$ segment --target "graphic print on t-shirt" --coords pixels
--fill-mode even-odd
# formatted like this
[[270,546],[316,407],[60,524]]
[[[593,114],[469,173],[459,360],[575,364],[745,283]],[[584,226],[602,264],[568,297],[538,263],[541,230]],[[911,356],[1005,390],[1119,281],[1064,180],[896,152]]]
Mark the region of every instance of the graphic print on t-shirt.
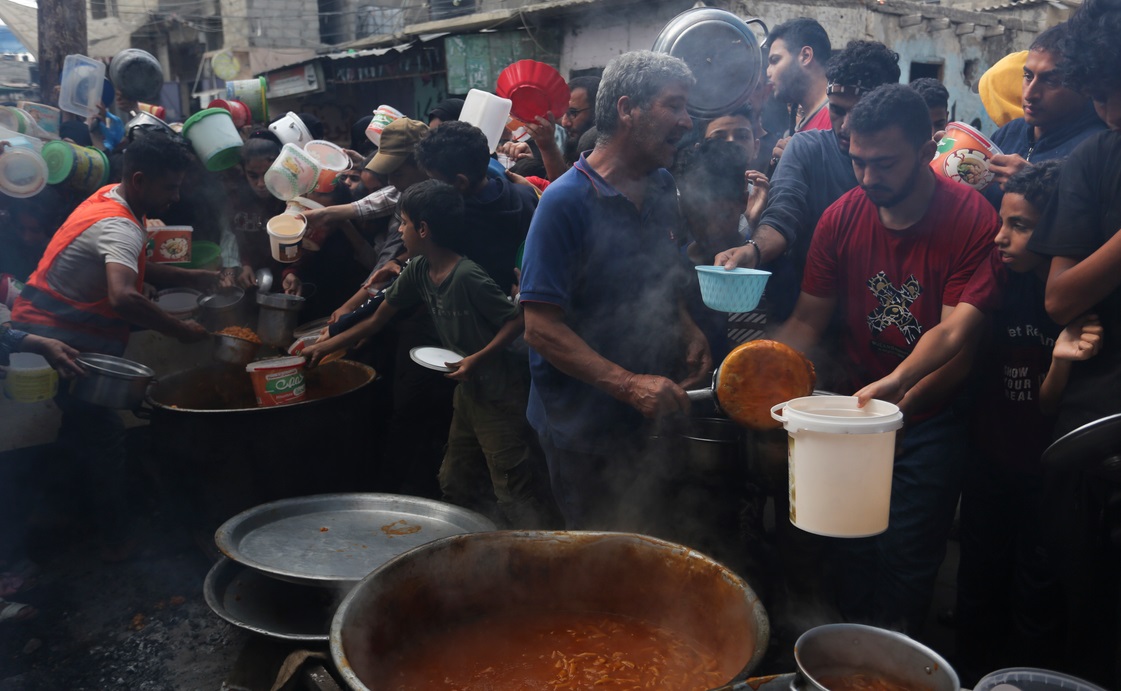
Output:
[[922,333],[922,327],[910,310],[910,305],[922,294],[922,287],[913,274],[898,288],[890,281],[884,271],[881,271],[867,281],[868,287],[881,304],[870,313],[867,320],[870,329],[874,335],[881,333],[890,326],[895,325],[903,335],[908,345],[918,340]]

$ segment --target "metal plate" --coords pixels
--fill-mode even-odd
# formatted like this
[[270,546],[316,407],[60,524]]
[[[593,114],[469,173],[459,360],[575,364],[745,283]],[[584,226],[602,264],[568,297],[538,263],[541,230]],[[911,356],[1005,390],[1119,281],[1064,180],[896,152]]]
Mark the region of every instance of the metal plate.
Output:
[[218,616],[235,626],[274,638],[297,641],[320,642],[328,640],[330,623],[338,603],[346,594],[345,590],[335,591],[323,588],[297,585],[269,577],[223,557],[212,568],[204,581],[204,595],[207,603]]
[[427,542],[454,535],[495,530],[495,524],[482,515],[450,504],[416,497],[386,494],[330,494],[282,500],[252,508],[226,521],[215,533],[217,547],[230,559],[269,575],[296,583],[328,586],[343,583],[355,583],[390,559]]

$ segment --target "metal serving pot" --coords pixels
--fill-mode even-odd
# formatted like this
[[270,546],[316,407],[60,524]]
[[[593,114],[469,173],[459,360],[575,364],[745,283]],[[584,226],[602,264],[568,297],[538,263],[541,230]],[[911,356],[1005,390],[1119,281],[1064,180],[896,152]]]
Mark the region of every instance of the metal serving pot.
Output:
[[75,361],[86,371],[86,376],[77,378],[71,382],[70,393],[73,397],[94,405],[118,409],[133,409],[140,405],[155,377],[154,370],[135,362],[117,357],[94,353],[81,353]]
[[244,289],[233,287],[212,294],[198,297],[198,304],[200,311],[200,322],[210,331],[218,331],[231,326],[246,326],[246,320],[244,314]]
[[357,691],[390,689],[383,675],[387,663],[409,640],[483,614],[542,609],[611,613],[653,622],[693,641],[716,659],[729,680],[746,677],[764,655],[769,638],[769,624],[765,610],[751,587],[727,568],[685,547],[638,534],[582,532],[498,532],[459,535],[428,543],[391,560],[361,581],[340,604],[330,627],[331,656],[349,687]]
[[810,689],[817,691],[830,691],[820,681],[823,675],[842,676],[847,673],[886,678],[908,688],[932,691],[960,691],[959,677],[945,659],[929,648],[900,633],[858,624],[829,624],[810,629],[800,636],[795,645],[795,658],[799,672],[797,680],[792,686],[793,690]]
[[298,323],[299,312],[305,303],[304,297],[279,293],[258,293],[256,300],[260,308],[259,312],[257,333],[264,344],[279,347],[287,347],[293,340],[293,333]]

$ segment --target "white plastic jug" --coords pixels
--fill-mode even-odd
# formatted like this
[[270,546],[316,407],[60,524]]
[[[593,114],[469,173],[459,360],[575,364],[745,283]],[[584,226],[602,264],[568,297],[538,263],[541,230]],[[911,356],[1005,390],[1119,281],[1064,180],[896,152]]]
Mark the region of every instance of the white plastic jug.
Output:
[[481,90],[471,89],[466,98],[460,116],[460,120],[478,127],[487,138],[490,152],[494,152],[500,143],[502,132],[508,122],[512,101]]
[[306,231],[307,224],[306,219],[302,214],[292,214],[284,213],[270,219],[266,224],[266,228],[270,241],[272,256],[275,260],[286,263],[292,263],[299,259],[301,252],[301,241]]
[[896,431],[903,426],[903,416],[898,407],[885,401],[872,400],[863,409],[857,406],[857,398],[848,396],[811,396],[794,399],[771,408],[772,417],[783,423],[789,437],[789,472],[790,520],[793,525],[808,532],[829,537],[865,537],[882,533],[888,526]]

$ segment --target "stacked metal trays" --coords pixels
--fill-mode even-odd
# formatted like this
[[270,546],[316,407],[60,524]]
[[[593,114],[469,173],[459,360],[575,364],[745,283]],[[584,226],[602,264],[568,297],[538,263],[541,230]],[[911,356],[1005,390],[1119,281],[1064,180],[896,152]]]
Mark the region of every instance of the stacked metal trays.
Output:
[[420,545],[448,536],[495,530],[493,522],[477,513],[438,501],[404,495],[355,493],[318,495],[281,500],[254,507],[226,521],[215,533],[216,544],[225,557],[215,564],[205,580],[204,593],[209,607],[230,624],[271,637],[306,642],[326,642],[335,607],[358,581],[389,560]]

